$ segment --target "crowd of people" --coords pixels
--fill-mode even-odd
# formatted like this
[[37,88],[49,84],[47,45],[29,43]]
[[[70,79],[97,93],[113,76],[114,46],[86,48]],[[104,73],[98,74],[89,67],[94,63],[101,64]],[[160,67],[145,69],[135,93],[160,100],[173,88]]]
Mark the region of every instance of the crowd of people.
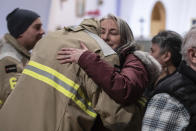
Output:
[[134,36],[130,27],[124,20],[116,16],[110,14],[98,20],[93,18],[85,19],[77,26],[69,26],[62,29],[46,35],[42,38],[45,32],[42,28],[42,24],[39,14],[30,10],[15,8],[6,18],[9,33],[5,34],[0,41],[0,75],[1,79],[0,86],[0,129],[6,131],[88,131],[125,131],[129,130],[138,131],[192,131],[196,129],[196,111],[195,107],[196,96],[196,54],[196,27],[193,26],[184,37],[172,30],[163,30],[153,37],[151,41],[151,52],[146,52],[138,49],[138,43],[134,40]]

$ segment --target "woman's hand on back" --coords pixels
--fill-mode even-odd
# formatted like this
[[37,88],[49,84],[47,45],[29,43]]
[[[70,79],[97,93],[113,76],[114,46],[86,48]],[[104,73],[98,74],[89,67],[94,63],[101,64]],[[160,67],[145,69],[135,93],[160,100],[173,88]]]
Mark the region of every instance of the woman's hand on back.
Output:
[[59,51],[58,52],[57,60],[59,60],[61,64],[69,63],[73,63],[72,62],[78,63],[78,61],[80,57],[84,52],[88,50],[88,49],[83,42],[80,42],[81,49],[73,48],[63,48]]

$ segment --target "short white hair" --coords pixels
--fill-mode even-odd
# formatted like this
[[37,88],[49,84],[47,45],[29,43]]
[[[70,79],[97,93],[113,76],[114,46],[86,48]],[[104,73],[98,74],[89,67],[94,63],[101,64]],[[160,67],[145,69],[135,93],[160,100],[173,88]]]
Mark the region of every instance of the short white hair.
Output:
[[189,59],[188,61],[187,55],[188,49],[193,48],[191,47],[196,47],[196,26],[193,26],[185,36],[182,46],[181,50],[182,48],[182,59],[185,60],[189,65]]

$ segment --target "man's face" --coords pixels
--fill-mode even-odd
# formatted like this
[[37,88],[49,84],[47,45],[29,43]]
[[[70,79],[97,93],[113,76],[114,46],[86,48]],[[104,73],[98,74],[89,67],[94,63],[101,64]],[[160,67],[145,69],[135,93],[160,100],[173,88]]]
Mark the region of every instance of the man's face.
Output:
[[164,64],[164,62],[162,58],[163,55],[162,55],[160,51],[161,51],[160,48],[160,46],[158,44],[154,43],[152,43],[151,50],[150,52],[153,57],[162,65]]
[[42,23],[40,19],[41,18],[37,18],[28,28],[22,35],[21,33],[21,38],[22,36],[25,44],[24,45],[27,50],[31,50],[35,45],[37,42],[37,41],[41,39],[43,34],[45,33],[42,27]]
[[101,33],[100,37],[113,49],[117,48],[120,44],[120,36],[119,29],[116,22],[114,20],[110,19],[106,19],[102,21],[101,22]]

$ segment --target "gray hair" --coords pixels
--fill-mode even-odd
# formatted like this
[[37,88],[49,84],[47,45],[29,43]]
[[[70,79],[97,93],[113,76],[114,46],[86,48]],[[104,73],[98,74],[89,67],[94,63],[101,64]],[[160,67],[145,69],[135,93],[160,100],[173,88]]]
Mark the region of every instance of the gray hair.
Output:
[[182,47],[182,59],[186,61],[187,63],[188,65],[189,63],[187,56],[188,49],[193,48],[191,47],[196,47],[196,26],[193,26],[186,35],[183,42]]
[[165,30],[158,33],[158,34],[153,37],[151,41],[152,41],[152,44],[157,44],[160,48],[160,53],[159,53],[160,55],[164,54],[164,53],[169,51],[171,53],[171,57],[170,60],[175,67],[178,67],[181,61],[182,56],[181,54],[182,38],[179,33],[169,30]]
[[133,35],[132,31],[127,23],[122,19],[115,16],[111,14],[106,15],[108,16],[102,18],[100,21],[100,22],[106,19],[111,19],[115,21],[116,21],[116,22],[118,26],[121,39],[121,43],[119,47],[116,50],[117,53],[119,53],[123,50],[127,48],[135,46],[134,36]]

